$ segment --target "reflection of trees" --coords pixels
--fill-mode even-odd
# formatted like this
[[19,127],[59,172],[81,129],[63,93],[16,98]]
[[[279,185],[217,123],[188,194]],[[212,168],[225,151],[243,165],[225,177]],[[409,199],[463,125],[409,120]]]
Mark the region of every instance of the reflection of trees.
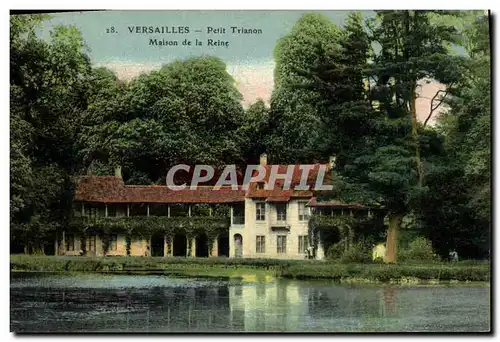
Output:
[[[284,281],[278,281],[273,284],[253,284],[249,285],[193,287],[188,286],[114,289],[73,289],[39,292],[37,298],[30,295],[30,302],[36,301],[58,304],[51,316],[60,317],[58,310],[65,313],[72,311],[75,318],[64,320],[51,330],[64,329],[68,331],[95,331],[113,329],[113,331],[174,331],[178,332],[249,331],[297,331],[301,329],[304,320],[320,320],[372,315],[378,315],[379,301],[381,297],[380,289],[360,289],[331,285],[296,284]],[[43,325],[36,317],[47,317],[47,313],[40,312],[30,316],[34,321],[31,325]],[[385,302],[391,304],[391,289],[386,289]],[[390,304],[384,312],[392,312]]]
[[382,287],[383,309],[383,315],[386,316],[391,316],[396,315],[396,291],[395,287],[389,284],[387,284]]
[[[77,288],[52,291],[47,291],[42,295],[24,302],[31,305],[35,301],[46,304],[51,303],[50,310],[46,310],[35,315],[26,326],[30,325],[39,330],[44,328],[48,331],[84,331],[88,332],[104,330],[123,331],[175,331],[179,332],[202,331],[220,331],[227,330],[230,312],[229,307],[229,295],[227,285],[218,287],[200,287],[196,288],[176,287],[133,288],[121,289],[93,289],[89,291]],[[57,325],[52,326],[40,321],[36,321],[38,317],[60,318],[64,315],[71,315],[72,319],[56,320]],[[27,297],[22,293],[23,298]]]
[[[214,331],[221,330],[227,326],[229,319],[229,297],[227,287],[208,288],[208,287],[193,288],[177,287],[179,288],[157,289],[153,289],[142,295],[136,296],[140,304],[141,296],[144,303],[144,296],[149,296],[148,305],[146,317],[154,322],[147,322],[152,326],[161,327],[163,331]],[[143,319],[145,314],[140,315]]]
[[331,285],[332,286],[311,286],[307,294],[308,312],[309,316],[316,318],[321,317],[337,317],[341,318],[346,317],[373,315],[378,315],[378,296],[376,288],[355,288]]

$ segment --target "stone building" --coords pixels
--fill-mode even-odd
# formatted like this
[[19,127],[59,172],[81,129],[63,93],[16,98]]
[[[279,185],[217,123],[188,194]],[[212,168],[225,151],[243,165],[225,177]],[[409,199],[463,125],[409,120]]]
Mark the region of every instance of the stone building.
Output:
[[[308,224],[313,211],[318,213],[340,209],[357,208],[337,201],[320,203],[315,197],[315,191],[296,189],[301,179],[303,168],[294,165],[291,189],[283,190],[283,180],[277,180],[270,190],[266,187],[272,166],[267,164],[267,159],[264,154],[260,160],[266,171],[265,179],[250,184],[246,191],[240,185],[236,191],[229,186],[223,186],[217,190],[210,186],[198,186],[194,189],[173,190],[165,186],[143,186],[125,185],[121,177],[121,170],[117,169],[115,176],[84,176],[79,178],[74,200],[75,206],[75,218],[98,222],[125,222],[147,217],[161,218],[168,224],[188,225],[194,220],[203,228],[203,222],[214,222],[220,215],[215,213],[222,208],[227,208],[227,222],[224,229],[219,229],[216,235],[198,230],[192,234],[187,234],[181,229],[169,230],[169,233],[153,232],[147,236],[131,234],[119,231],[115,234],[107,234],[106,242],[99,231],[87,230],[83,235],[66,230],[59,238],[59,244],[56,248],[59,255],[132,256],[225,256],[229,257],[303,259],[310,253],[317,259],[324,259],[325,253],[321,237],[316,236],[318,243],[312,243]],[[309,165],[307,184],[313,186],[317,180],[320,164]],[[288,165],[278,165],[279,174],[286,174]]]

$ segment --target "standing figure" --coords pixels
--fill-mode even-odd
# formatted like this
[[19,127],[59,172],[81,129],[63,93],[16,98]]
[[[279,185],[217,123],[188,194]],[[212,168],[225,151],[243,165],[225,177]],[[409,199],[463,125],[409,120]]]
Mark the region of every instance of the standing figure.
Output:
[[449,254],[450,261],[455,262],[459,261],[458,260],[458,255],[456,251],[454,250],[452,250]]
[[307,255],[307,259],[313,259],[313,248],[312,246],[308,246],[306,250]]

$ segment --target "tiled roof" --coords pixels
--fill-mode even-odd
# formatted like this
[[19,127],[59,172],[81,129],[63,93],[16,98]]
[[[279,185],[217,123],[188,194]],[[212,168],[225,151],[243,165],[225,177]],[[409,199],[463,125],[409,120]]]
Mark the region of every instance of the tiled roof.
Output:
[[114,203],[224,203],[243,202],[245,199],[245,191],[240,189],[234,190],[229,186],[223,186],[219,189],[215,190],[210,186],[200,186],[192,190],[188,187],[182,190],[174,190],[170,189],[166,186],[134,186],[124,185],[122,181],[119,177],[101,176],[88,176],[79,178],[75,196],[75,200],[85,202]]
[[307,206],[312,207],[320,207],[341,208],[350,208],[354,209],[357,208],[361,208],[363,207],[361,204],[357,203],[345,203],[341,201],[337,200],[319,201],[318,201],[316,197],[312,197],[307,204]]
[[282,196],[284,197],[268,197],[266,200],[266,202],[288,202],[290,199],[290,197],[286,197]]
[[[302,172],[298,165],[290,165],[294,167],[291,190],[282,190],[284,180],[278,178],[273,190],[259,189],[257,183],[251,183],[246,193],[239,185],[238,190],[234,190],[229,186],[223,186],[215,191],[212,186],[198,186],[192,190],[188,187],[182,190],[173,190],[165,186],[147,186],[125,185],[120,177],[112,176],[83,176],[78,178],[75,196],[75,201],[106,203],[224,203],[243,202],[246,198],[263,198],[270,202],[286,202],[293,198],[310,198],[314,196],[312,190],[295,190],[294,186],[300,183]],[[306,184],[312,188],[314,188],[320,164],[314,164],[309,172]],[[266,174],[263,181],[266,184],[270,177],[272,165],[265,165]],[[279,165],[277,174],[285,174],[289,165]],[[324,183],[328,183],[329,173],[326,171]]]
[[[290,198],[309,198],[313,196],[313,192],[312,190],[316,183],[316,180],[319,170],[321,164],[316,164],[312,165],[308,165],[312,168],[309,171],[306,184],[310,187],[311,190],[294,190],[295,185],[299,185],[302,175],[303,170],[297,165],[290,165],[290,166],[294,168],[291,182],[291,186],[289,190],[283,190],[282,187],[284,180],[278,178],[272,190],[260,189],[257,183],[250,184],[247,197],[252,198],[271,198],[275,201],[282,199],[286,201]],[[266,173],[263,181],[266,185],[270,178],[272,165],[265,165]],[[286,174],[289,165],[282,165],[279,164],[277,174]],[[330,178],[329,173],[325,171],[324,183],[326,184]]]
[[124,186],[122,179],[114,176],[82,176],[77,178],[77,185],[75,193],[75,201],[98,202],[111,202],[115,199],[122,197],[121,191]]

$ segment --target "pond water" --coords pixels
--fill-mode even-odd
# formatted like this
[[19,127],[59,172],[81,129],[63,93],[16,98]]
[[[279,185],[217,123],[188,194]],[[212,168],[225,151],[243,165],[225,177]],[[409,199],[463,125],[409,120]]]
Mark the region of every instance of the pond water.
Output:
[[160,276],[79,274],[75,275],[49,275],[12,273],[10,291],[10,319],[11,331],[18,332],[238,332],[485,332],[490,330],[490,287],[485,285],[419,287],[407,287],[390,285],[364,286],[346,286],[323,281],[295,281],[279,279],[271,282],[249,283],[238,281],[195,279]]

